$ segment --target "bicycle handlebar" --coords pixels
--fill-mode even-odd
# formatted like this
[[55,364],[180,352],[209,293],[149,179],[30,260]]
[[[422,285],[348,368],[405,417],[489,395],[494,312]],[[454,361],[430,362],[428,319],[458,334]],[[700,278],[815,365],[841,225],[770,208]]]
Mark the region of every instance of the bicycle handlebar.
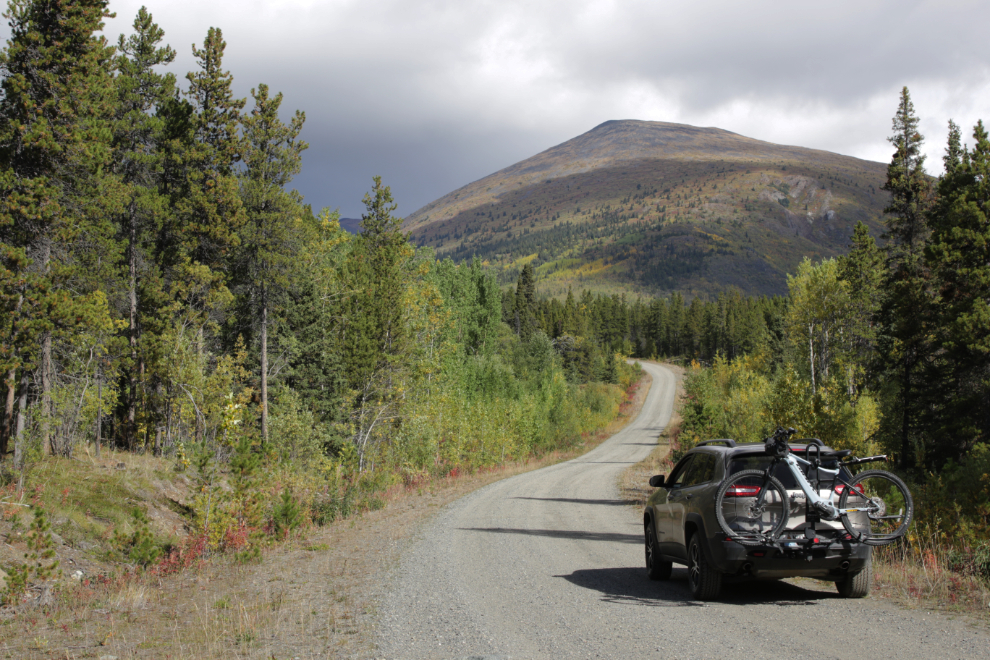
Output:
[[774,433],[769,437],[765,439],[765,453],[769,455],[781,458],[789,452],[788,441],[790,437],[796,433],[796,429],[792,428],[785,429],[778,427]]

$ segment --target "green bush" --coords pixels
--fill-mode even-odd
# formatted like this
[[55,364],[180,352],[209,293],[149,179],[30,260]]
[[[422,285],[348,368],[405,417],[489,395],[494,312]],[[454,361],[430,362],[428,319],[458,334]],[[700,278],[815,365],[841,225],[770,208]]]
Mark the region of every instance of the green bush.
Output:
[[34,509],[34,516],[27,539],[27,547],[28,551],[25,555],[26,562],[9,570],[6,585],[0,592],[0,602],[6,605],[18,604],[22,599],[32,578],[42,581],[61,576],[61,572],[45,511],[42,507],[38,506]]
[[150,529],[150,521],[144,512],[136,507],[132,512],[134,530],[131,534],[115,533],[113,546],[123,555],[132,562],[141,566],[146,567],[158,560],[161,555],[161,548]]
[[316,496],[310,506],[310,516],[313,523],[319,526],[324,526],[349,516],[354,512],[355,504],[356,489],[349,486],[340,493],[324,493]]
[[282,491],[280,500],[273,509],[272,514],[272,529],[276,537],[281,538],[286,536],[294,530],[299,527],[302,522],[302,509],[290,490],[287,488]]

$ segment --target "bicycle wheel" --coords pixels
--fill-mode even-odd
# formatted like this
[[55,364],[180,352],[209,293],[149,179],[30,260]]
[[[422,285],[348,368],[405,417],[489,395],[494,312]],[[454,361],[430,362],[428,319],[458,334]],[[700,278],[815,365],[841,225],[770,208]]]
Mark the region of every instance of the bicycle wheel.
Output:
[[730,476],[720,489],[716,497],[716,515],[722,530],[733,540],[743,545],[756,546],[775,541],[786,526],[789,514],[790,503],[786,490],[778,479],[771,476],[764,487],[765,473],[760,470],[745,470]]
[[887,545],[905,534],[913,518],[913,500],[907,487],[898,476],[882,470],[867,470],[857,475],[849,486],[838,484],[836,490],[842,489],[837,507],[841,510],[849,508],[861,510],[841,514],[842,525],[855,540],[874,546]]

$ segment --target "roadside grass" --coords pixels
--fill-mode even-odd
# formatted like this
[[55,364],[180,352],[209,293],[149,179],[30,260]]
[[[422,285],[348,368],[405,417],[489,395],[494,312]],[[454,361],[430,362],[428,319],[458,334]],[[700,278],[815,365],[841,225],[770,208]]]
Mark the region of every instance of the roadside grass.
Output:
[[974,616],[985,622],[990,622],[990,579],[979,574],[977,567],[949,545],[943,535],[926,526],[911,531],[907,542],[874,548],[874,596],[892,601],[905,607],[966,614]]
[[[399,484],[379,494],[377,506],[359,508],[323,527],[309,526],[281,543],[262,548],[259,558],[243,562],[233,555],[196,556],[177,570],[154,567],[140,571],[113,550],[114,531],[132,532],[132,508],[144,508],[163,544],[186,548],[194,540],[183,529],[182,511],[191,494],[189,478],[172,470],[173,462],[151,456],[106,451],[100,462],[85,455],[72,459],[44,458],[31,469],[22,501],[6,497],[0,531],[8,540],[0,550],[0,562],[6,567],[23,561],[31,509],[15,504],[44,505],[52,525],[63,577],[31,590],[24,604],[0,609],[0,658],[120,657],[214,659],[237,657],[296,657],[301,647],[329,657],[370,654],[380,577],[394,564],[400,543],[411,535],[415,525],[449,502],[489,483],[576,457],[613,435],[638,414],[650,385],[646,373],[626,390],[617,415],[606,427],[582,435],[571,447],[491,468],[452,471],[415,483]],[[85,574],[77,582],[70,575],[81,568]]]
[[[158,537],[167,545],[184,535],[182,529],[184,522],[180,514],[189,490],[189,478],[172,470],[174,462],[166,458],[105,450],[100,460],[86,454],[82,457],[66,458],[47,456],[30,466],[25,479],[25,488],[18,495],[16,477],[3,487],[0,505],[4,525],[15,540],[19,540],[29,526],[33,509],[39,507],[45,510],[54,532],[71,547],[89,550],[105,544],[114,531],[125,533],[133,532],[133,509],[138,508],[148,515]],[[0,562],[7,563],[12,559],[0,553]]]

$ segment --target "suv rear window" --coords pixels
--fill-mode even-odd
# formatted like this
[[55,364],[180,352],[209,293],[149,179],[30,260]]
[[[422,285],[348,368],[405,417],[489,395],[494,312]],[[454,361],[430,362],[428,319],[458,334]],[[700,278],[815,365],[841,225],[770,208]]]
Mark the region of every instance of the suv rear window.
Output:
[[695,455],[690,467],[689,472],[683,482],[683,486],[686,487],[710,482],[713,479],[716,462],[716,458],[714,454],[700,453]]
[[[752,469],[765,470],[771,460],[771,456],[761,455],[745,455],[731,458],[728,471],[730,475],[740,471]],[[800,490],[786,464],[780,463],[775,468],[774,475],[787,490]],[[825,457],[821,460],[822,468],[835,469],[839,464],[838,459]],[[840,477],[845,480],[851,480],[851,476],[846,469],[842,468],[840,472]],[[799,465],[806,477],[808,467]],[[822,474],[822,479],[830,479],[830,475]]]

